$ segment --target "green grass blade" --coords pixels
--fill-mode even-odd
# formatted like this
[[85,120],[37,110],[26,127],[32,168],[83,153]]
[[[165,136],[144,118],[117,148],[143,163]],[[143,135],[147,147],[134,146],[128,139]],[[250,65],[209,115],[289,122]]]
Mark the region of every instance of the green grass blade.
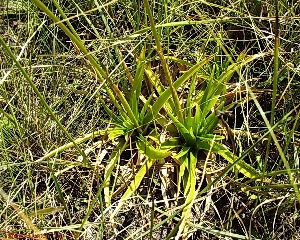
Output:
[[188,222],[191,215],[191,211],[194,199],[195,199],[197,195],[196,188],[196,170],[197,158],[198,150],[194,149],[193,150],[189,152],[188,161],[188,184],[186,187],[185,194],[187,194],[187,197],[185,202],[185,206],[182,213],[181,220],[176,238],[178,240],[182,233],[184,238],[188,230],[188,227],[187,222]]
[[175,115],[176,113],[179,121],[179,122],[183,123],[183,115],[180,104],[178,95],[176,89],[173,84],[173,82],[169,68],[169,67],[164,55],[161,42],[156,30],[154,21],[151,9],[150,8],[149,2],[148,0],[144,0],[144,4],[145,6],[146,12],[150,21],[151,30],[154,37],[156,46],[156,50],[157,52],[164,71],[165,77],[169,85],[174,103],[175,107]]
[[[130,106],[123,94],[118,87],[114,84],[105,70],[98,63],[95,56],[88,51],[85,46],[82,40],[76,36],[61,22],[59,18],[55,16],[55,14],[48,9],[46,5],[45,5],[39,0],[32,0],[32,2],[48,15],[48,17],[54,21],[64,32],[82,52],[86,57],[94,68],[96,72],[99,79],[104,85],[103,85],[109,95],[113,100],[115,95],[111,94],[111,90],[117,95],[121,102],[125,111],[127,112],[128,116],[140,133],[142,132],[139,126],[137,119],[134,115]],[[107,81],[111,89],[109,89],[107,85],[104,83],[104,79]],[[117,104],[113,101],[116,107],[120,108],[119,104]],[[123,109],[118,109],[121,111]]]
[[142,83],[144,77],[145,65],[145,53],[146,49],[145,46],[142,50],[138,60],[138,63],[132,89],[131,93],[130,104],[132,111],[136,118],[140,117],[139,116],[139,109],[138,111],[139,103],[139,99],[141,91]]
[[66,203],[64,199],[64,197],[58,181],[57,178],[54,173],[52,166],[50,166],[50,169],[49,167],[51,174],[51,176],[54,182],[59,198],[63,205],[65,210],[66,210],[67,214],[69,218],[70,224],[72,224],[72,218],[70,212]]
[[110,207],[112,194],[110,191],[110,178],[114,168],[116,164],[119,160],[122,153],[125,149],[127,144],[125,141],[121,141],[116,147],[110,156],[108,160],[108,163],[105,169],[103,186],[104,192],[105,205],[108,207],[109,205]]
[[56,116],[49,105],[48,104],[43,96],[35,85],[33,81],[32,80],[15,56],[11,50],[6,44],[2,37],[0,35],[0,43],[9,55],[16,65],[17,67],[30,85],[31,87],[37,95],[46,109],[57,124],[67,137],[74,145],[74,146],[78,151],[83,158],[83,162],[86,164],[89,164],[86,156],[84,152],[80,148],[76,142],[69,133]]
[[[192,25],[198,25],[216,23],[229,22],[230,20],[230,18],[218,18],[214,19],[209,19],[198,21],[187,21],[171,22],[163,24],[158,24],[153,26],[156,28],[156,29],[166,27],[180,27]],[[152,30],[152,28],[151,27],[147,27],[137,31],[130,36],[130,38],[135,38],[147,32]]]
[[151,159],[155,159],[157,160],[165,158],[169,156],[170,156],[170,152],[167,152],[167,151],[154,148],[141,134],[138,138],[139,138],[136,144],[140,152],[147,156],[147,157]]
[[[264,112],[254,94],[250,88],[248,90],[250,94],[250,95],[253,99],[253,100],[261,115],[268,129],[268,131],[272,138],[278,151],[281,158],[288,173],[288,175],[290,179],[291,184],[294,186],[294,190],[298,199],[299,202],[300,200],[300,196],[299,189],[295,181],[294,175],[292,174],[291,170],[290,165],[278,141],[273,129],[276,124],[272,126],[270,124]],[[283,117],[285,118],[288,116],[286,115]]]
[[46,160],[49,158],[70,148],[75,147],[75,145],[76,144],[78,145],[82,143],[87,141],[96,137],[105,135],[108,132],[105,130],[99,130],[101,131],[96,131],[86,135],[85,136],[81,138],[77,138],[77,139],[60,147],[53,150],[41,158],[35,161],[35,163],[41,162]]
[[[279,30],[278,4],[278,0],[275,0],[275,9],[276,14],[275,23],[275,37],[274,56],[274,62],[273,81],[272,101],[271,109],[270,124],[270,126],[273,126],[274,124],[275,111],[276,111],[275,107],[277,99],[278,79],[279,65],[280,61],[279,56],[280,45]],[[266,169],[266,166],[268,162],[268,159],[270,151],[270,147],[272,138],[271,133],[268,138],[266,153],[265,159],[264,170]]]
[[[152,121],[156,116],[160,110],[169,98],[171,95],[171,89],[169,88],[162,93],[153,105],[151,111],[146,114],[145,119],[145,123]],[[204,65],[213,57],[209,57],[196,64],[183,74],[178,80],[174,82],[174,87],[175,89],[179,88],[182,84],[188,80]]]
[[56,0],[52,0],[52,1],[60,14],[66,22],[69,28],[72,32],[74,35],[75,36],[79,39],[79,37],[77,33],[71,24],[69,20],[63,10],[59,4]]
[[[218,154],[228,161],[228,162],[233,163],[236,161],[237,157],[224,146],[221,144],[214,142],[205,142],[201,140],[197,140],[197,147],[200,149],[204,149],[208,151],[211,149],[211,151],[217,154]],[[249,178],[256,178],[261,175],[251,166],[242,160],[240,160],[237,164],[236,162],[236,167],[240,173],[241,172],[244,175]]]
[[156,162],[156,159],[147,158],[147,159],[136,174],[133,180],[129,186],[126,191],[121,198],[119,202],[119,203],[110,217],[110,221],[113,221],[114,216],[116,215],[128,199],[132,196],[139,186],[144,177],[153,164]]

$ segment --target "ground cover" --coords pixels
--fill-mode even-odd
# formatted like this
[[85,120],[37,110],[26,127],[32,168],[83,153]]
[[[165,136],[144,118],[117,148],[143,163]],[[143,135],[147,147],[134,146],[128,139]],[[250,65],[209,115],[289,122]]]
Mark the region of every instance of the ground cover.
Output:
[[299,3],[282,1],[159,1],[154,3],[146,1],[55,1],[18,1],[1,2],[1,16],[0,143],[1,170],[0,180],[1,210],[0,237],[8,239],[133,239],[299,239],[299,159],[298,155],[299,137],[299,62],[298,25]]

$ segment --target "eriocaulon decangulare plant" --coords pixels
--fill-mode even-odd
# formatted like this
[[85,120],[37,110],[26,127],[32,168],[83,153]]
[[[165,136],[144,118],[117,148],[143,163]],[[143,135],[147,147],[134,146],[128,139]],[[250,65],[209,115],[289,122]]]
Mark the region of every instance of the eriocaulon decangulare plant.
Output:
[[[188,231],[188,222],[194,200],[198,192],[196,188],[196,172],[198,156],[202,152],[208,155],[212,153],[220,155],[230,163],[234,163],[237,170],[245,176],[251,179],[261,179],[259,172],[242,160],[236,161],[237,157],[226,147],[220,141],[223,137],[214,133],[219,121],[216,111],[222,111],[224,106],[224,95],[226,91],[226,83],[230,80],[234,73],[248,63],[265,55],[259,54],[247,57],[243,51],[234,63],[229,64],[216,74],[216,68],[210,68],[208,64],[216,56],[204,57],[195,64],[189,63],[178,58],[165,56],[157,28],[169,28],[182,26],[190,24],[205,24],[209,21],[175,22],[156,26],[148,0],[144,0],[144,6],[150,26],[133,33],[132,38],[145,34],[149,34],[154,38],[156,52],[163,70],[163,76],[168,84],[162,84],[162,78],[151,68],[149,63],[152,59],[144,46],[136,58],[136,66],[134,75],[127,69],[125,64],[119,64],[124,67],[131,86],[128,98],[114,82],[109,72],[93,53],[89,52],[87,48],[55,0],[53,0],[60,16],[58,17],[39,0],[31,1],[49,16],[63,31],[71,40],[77,50],[86,58],[85,62],[91,73],[99,82],[110,98],[110,104],[113,104],[117,111],[112,111],[104,99],[99,96],[102,105],[111,118],[110,124],[107,129],[102,130],[89,134],[82,138],[74,140],[62,125],[35,86],[33,82],[18,61],[14,59],[19,68],[39,96],[44,105],[72,142],[52,151],[42,158],[44,160],[73,146],[84,156],[84,152],[80,149],[78,145],[96,136],[105,135],[108,142],[119,138],[118,144],[112,152],[107,164],[102,182],[93,201],[92,201],[79,229],[82,230],[93,208],[103,190],[106,207],[111,205],[112,190],[110,180],[113,171],[120,158],[122,152],[129,147],[136,146],[138,153],[145,156],[140,164],[141,165],[110,217],[111,222],[124,204],[136,191],[150,168],[158,160],[169,158],[173,159],[175,163],[179,164],[178,183],[178,195],[184,189],[183,193],[185,201],[182,207],[181,220],[178,227],[177,238]],[[173,80],[168,61],[176,62],[186,66],[186,71],[179,77]],[[156,91],[145,96],[142,91],[143,85],[146,78]],[[188,97],[181,99],[178,94],[178,89],[189,84]],[[196,84],[200,76],[205,83],[201,89],[196,89]],[[160,131],[165,131],[166,138],[163,142],[159,137]],[[85,164],[89,166],[88,160],[84,158]],[[212,20],[208,22],[223,20],[218,19]],[[2,41],[2,46],[6,44]]]

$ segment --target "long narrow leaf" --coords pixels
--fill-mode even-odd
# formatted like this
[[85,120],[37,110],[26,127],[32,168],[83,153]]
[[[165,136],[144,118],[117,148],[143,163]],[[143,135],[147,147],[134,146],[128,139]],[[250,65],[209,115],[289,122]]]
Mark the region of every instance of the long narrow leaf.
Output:
[[[149,111],[145,117],[145,122],[149,122],[153,120],[156,116],[157,114],[169,98],[171,95],[171,89],[169,88],[164,91],[153,105],[153,106],[150,112]],[[178,80],[174,82],[174,87],[175,89],[179,88],[182,84],[191,78],[203,65],[209,61],[213,57],[209,57],[202,60],[202,61],[196,64],[183,74]]]
[[137,141],[137,146],[140,152],[147,156],[147,157],[151,159],[155,159],[157,160],[165,158],[171,155],[170,154],[170,153],[166,151],[154,148],[144,137],[140,135],[138,140]]
[[160,39],[160,38],[156,30],[156,29],[152,12],[150,8],[149,2],[148,0],[144,0],[144,2],[145,10],[148,16],[148,18],[150,22],[151,30],[154,37],[156,46],[156,50],[159,56],[162,67],[164,71],[165,80],[166,79],[170,89],[174,103],[175,107],[175,114],[177,115],[179,122],[183,123],[183,114],[181,109],[181,105],[179,99],[176,89],[174,86],[171,74],[170,73],[168,64],[163,53],[162,45]]
[[188,146],[192,146],[195,145],[195,141],[196,139],[192,132],[191,132],[187,129],[185,125],[181,124],[171,113],[168,113],[168,115],[174,124],[185,139]]
[[35,163],[37,163],[45,160],[53,156],[75,146],[74,142],[78,145],[91,139],[99,136],[103,136],[110,130],[99,130],[101,131],[96,131],[88,134],[81,138],[77,138],[77,139],[60,147],[53,150],[41,158],[35,161]]
[[[145,72],[147,76],[151,82],[152,84],[155,88],[159,95],[164,94],[162,93],[166,90],[165,89],[161,83],[159,78],[152,70],[149,65],[145,71]],[[172,110],[175,109],[174,101],[173,101],[170,99],[168,99],[165,104],[166,104],[166,108],[170,111],[174,111]]]
[[119,202],[119,203],[110,217],[111,222],[112,221],[114,217],[119,211],[125,203],[133,194],[136,191],[144,177],[153,164],[155,163],[156,159],[147,158],[147,159],[135,176],[133,180],[129,186],[126,191],[121,198]]
[[[211,151],[223,157],[229,162],[232,163],[238,158],[224,146],[221,144],[214,142],[205,142],[201,140],[198,140],[197,143],[197,147],[200,149],[204,149],[209,151],[211,148]],[[243,174],[247,177],[250,178],[255,178],[261,175],[251,166],[242,160],[241,160],[237,163],[236,164],[236,168]],[[210,145],[213,144],[212,146]]]
[[188,230],[188,226],[187,223],[191,215],[191,211],[193,203],[194,200],[197,195],[196,188],[196,174],[195,174],[197,159],[197,155],[198,151],[195,149],[189,152],[189,159],[188,174],[189,172],[188,181],[188,186],[185,186],[188,190],[185,190],[185,194],[188,193],[187,196],[185,203],[185,206],[183,210],[178,232],[176,238],[174,239],[180,239],[181,234],[182,232],[184,237]]
[[138,64],[137,66],[136,73],[133,84],[132,90],[131,92],[130,103],[133,113],[134,114],[137,119],[139,114],[139,112],[138,108],[139,104],[139,99],[141,91],[142,83],[144,75],[145,67],[145,46],[142,50],[138,60]]
[[112,194],[110,191],[110,177],[113,170],[116,164],[119,160],[122,152],[124,151],[126,144],[126,142],[125,141],[121,141],[114,150],[108,160],[108,164],[105,169],[103,186],[104,190],[104,192],[105,202],[106,206],[110,206],[111,202],[111,198]]
[[52,109],[51,108],[48,104],[43,96],[35,85],[34,83],[26,71],[21,65],[19,61],[16,58],[14,54],[11,50],[7,45],[1,36],[0,37],[0,43],[2,46],[7,52],[25,78],[39,98],[46,109],[57,124],[67,137],[74,145],[74,146],[83,158],[83,162],[86,164],[89,164],[87,158],[85,154],[81,149],[76,142],[69,133],[56,116]]
[[[96,59],[96,57],[88,51],[83,42],[79,37],[74,35],[60,20],[53,12],[48,9],[46,5],[39,0],[32,0],[32,2],[48,15],[48,17],[52,19],[64,32],[82,52],[86,57],[93,67],[97,74],[98,79],[103,85],[112,100],[116,97],[112,94],[111,89],[118,97],[128,115],[128,116],[140,133],[142,132],[139,126],[137,119],[134,115],[130,106],[121,90],[113,83],[108,74],[100,65]],[[113,101],[116,107],[122,112],[122,110],[117,102]],[[104,79],[107,81],[110,87],[103,81]]]
[[[217,23],[226,22],[230,21],[230,18],[218,18],[216,19],[207,19],[199,21],[188,21],[170,22],[168,23],[155,25],[155,28],[172,27],[177,27],[189,25],[197,25],[206,24]],[[134,38],[148,31],[152,30],[151,27],[146,27],[146,28],[139,30],[134,33],[129,37]]]
[[183,182],[186,187],[187,183],[187,179],[184,179],[184,174],[187,169],[188,171],[188,156],[187,156],[190,149],[191,148],[184,148],[181,152],[182,156],[180,158],[180,162],[178,178],[177,189],[177,196],[179,196],[180,191],[181,187],[181,183],[183,180]]

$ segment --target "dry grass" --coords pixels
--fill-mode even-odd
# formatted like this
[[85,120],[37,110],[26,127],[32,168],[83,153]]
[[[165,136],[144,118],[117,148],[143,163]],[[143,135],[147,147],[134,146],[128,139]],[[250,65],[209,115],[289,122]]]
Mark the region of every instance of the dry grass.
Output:
[[[1,74],[0,85],[0,204],[0,238],[15,239],[117,239],[166,239],[174,231],[180,219],[180,209],[184,203],[183,194],[176,198],[178,165],[169,159],[164,162],[159,162],[150,169],[137,190],[111,223],[110,218],[122,195],[139,169],[137,147],[133,143],[122,154],[113,171],[111,178],[112,205],[106,206],[102,187],[105,171],[111,155],[119,140],[108,143],[106,137],[96,136],[81,144],[91,165],[86,167],[75,148],[70,148],[49,158],[37,161],[52,150],[71,142],[45,109],[38,98],[5,51],[0,53]],[[268,120],[274,110],[275,127],[274,133],[290,166],[296,185],[299,177],[299,62],[298,25],[299,3],[279,0],[280,38],[278,92],[274,109],[272,109],[272,78],[275,58],[270,54],[245,66],[242,71],[233,75],[224,97],[227,106],[232,105],[232,113],[225,115],[223,119],[234,132],[234,141],[230,137],[225,125],[220,123],[217,131],[228,133],[223,143],[239,156],[245,156],[244,160],[260,172],[270,173],[271,186],[263,188],[261,183],[252,181],[233,171],[221,178],[200,196],[195,199],[189,221],[188,239],[279,239],[300,239],[299,226],[299,204],[292,186],[283,185],[291,182],[274,141],[270,142],[270,151],[266,154],[268,148],[267,137],[257,145],[257,140],[267,132],[267,126],[249,92],[251,88]],[[100,129],[106,129],[112,123],[100,100],[100,95],[113,112],[117,112],[102,85],[98,83],[73,44],[57,26],[49,26],[53,23],[29,1],[6,1],[1,4],[0,34],[17,56],[23,50],[20,61],[55,114],[74,139]],[[193,20],[224,18],[221,22],[204,25],[189,25],[171,28],[158,28],[165,54],[195,63],[204,55],[217,54],[207,71],[215,67],[215,73],[224,71],[228,58],[235,58],[246,48],[249,55],[274,51],[274,25],[275,7],[273,1],[237,1],[233,4],[229,1],[221,0],[213,3],[206,2],[158,1],[154,7],[154,18],[157,24]],[[135,60],[144,44],[154,72],[161,74],[162,67],[156,57],[149,34],[145,33],[130,39],[131,34],[147,26],[143,9],[137,2],[119,1],[104,8],[70,20],[76,31],[85,41],[88,50],[94,52],[109,71],[111,78],[127,97],[130,85],[120,59],[124,58],[129,71],[133,73],[137,68]],[[200,191],[217,179],[229,164],[222,157],[213,155],[198,158],[196,188]],[[66,1],[62,7],[69,17],[95,8],[100,1],[88,1],[76,4],[72,1]],[[174,78],[180,76],[182,69],[179,64],[170,64],[171,74]],[[186,93],[183,89],[177,92],[186,99]],[[200,79],[196,88],[201,88],[205,83]],[[47,3],[51,9],[55,9],[54,3]]]

